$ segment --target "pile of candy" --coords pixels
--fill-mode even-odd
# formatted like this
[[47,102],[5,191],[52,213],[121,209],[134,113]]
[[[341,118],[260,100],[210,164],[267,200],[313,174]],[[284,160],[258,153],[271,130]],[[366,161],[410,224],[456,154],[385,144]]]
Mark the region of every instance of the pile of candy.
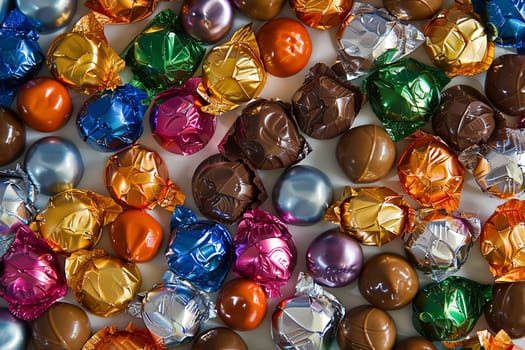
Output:
[[[1,349],[164,349],[173,347],[197,349],[429,349],[448,348],[498,350],[520,349],[525,335],[525,256],[525,201],[518,199],[525,190],[525,92],[523,85],[525,29],[525,7],[518,1],[457,0],[453,3],[428,0],[385,0],[381,2],[285,0],[84,1],[27,1],[0,2],[0,293],[4,307],[0,308]],[[118,50],[109,36],[138,28]],[[331,59],[320,59],[323,48],[330,48]],[[409,314],[410,325],[398,313]],[[479,264],[468,270],[474,258]]]

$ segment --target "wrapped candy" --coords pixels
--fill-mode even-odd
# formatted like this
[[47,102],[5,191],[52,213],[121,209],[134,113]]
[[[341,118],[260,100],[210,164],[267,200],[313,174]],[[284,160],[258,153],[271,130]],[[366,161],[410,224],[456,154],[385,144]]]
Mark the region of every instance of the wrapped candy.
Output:
[[197,86],[202,82],[202,78],[198,77],[191,77],[179,87],[172,88],[155,96],[150,112],[149,121],[153,137],[163,148],[175,154],[190,155],[197,152],[207,145],[214,134],[216,126],[216,117],[201,110],[206,103],[197,93]]
[[185,33],[177,16],[171,9],[165,9],[157,15],[139,35],[132,40],[122,54],[125,58],[126,64],[132,70],[134,75],[131,84],[146,91],[151,98],[158,93],[174,86],[178,86],[191,77],[197,69],[205,54],[205,50],[202,44]]
[[156,344],[155,340],[147,329],[140,329],[135,327],[131,321],[124,330],[119,330],[114,326],[107,326],[102,328],[90,337],[82,347],[83,350],[121,349],[134,350],[162,350],[166,348]]
[[114,220],[122,212],[122,208],[111,198],[88,190],[71,189],[59,193],[50,198],[46,206],[35,217],[32,227],[38,235],[46,241],[55,252],[68,254],[81,249],[90,249],[95,246],[102,236],[103,228]]
[[345,309],[339,300],[333,295],[315,283],[311,277],[300,271],[294,295],[283,299],[278,303],[272,316],[272,321],[271,334],[272,338],[279,349],[297,348],[308,349],[328,349],[333,341],[337,327],[345,313]]
[[375,7],[366,3],[355,2],[351,12],[345,18],[336,35],[338,47],[338,61],[334,67],[337,73],[347,80],[352,80],[368,73],[377,64],[383,65],[395,62],[417,49],[425,40],[423,33],[411,24],[402,23],[392,16],[384,9]]
[[204,112],[216,115],[235,109],[242,103],[257,97],[266,83],[267,76],[256,39],[251,24],[247,24],[236,31],[228,42],[214,47],[207,55],[202,63],[203,81],[198,88],[199,95],[210,104],[202,107]]
[[178,205],[174,210],[170,224],[171,236],[166,252],[167,263],[171,271],[190,282],[195,286],[207,292],[216,292],[221,286],[230,270],[233,258],[233,252],[232,239],[230,233],[226,227],[218,223],[199,220],[191,209]]
[[119,258],[108,255],[103,249],[96,249],[89,251],[81,249],[71,254],[66,260],[65,265],[67,284],[72,290],[78,303],[94,314],[100,317],[111,317],[121,312],[125,309],[141,288],[142,276],[140,271],[135,263],[129,262]]
[[420,204],[426,207],[431,207],[435,209],[444,209],[450,213],[458,208],[464,181],[464,166],[460,163],[456,154],[438,137],[418,130],[412,137],[413,141],[409,144],[401,155],[398,162],[397,171],[402,188],[414,199]]
[[382,122],[386,130],[394,141],[399,141],[424,125],[440,104],[440,96],[441,90],[450,80],[444,72],[434,67],[428,66],[410,58],[398,60],[394,63],[377,67],[365,79],[362,86],[367,95],[373,110]]
[[3,333],[2,339],[0,341],[0,345],[2,349],[13,350],[18,350],[27,349],[31,338],[30,335],[30,327],[29,323],[23,320],[19,319],[12,315],[7,307],[0,307],[0,327]]
[[481,233],[481,222],[479,218],[473,215],[464,213],[447,213],[443,210],[421,209],[416,217],[414,230],[404,234],[403,239],[406,256],[415,267],[431,277],[434,281],[439,282],[458,271],[465,262],[474,243]]
[[400,20],[404,21],[419,20],[427,19],[431,17],[443,6],[443,0],[384,0],[383,5],[390,13]]
[[311,152],[311,148],[299,132],[295,123],[290,114],[291,107],[288,103],[263,99],[259,99],[247,105],[226,134],[218,147],[220,152],[228,159],[244,159],[256,169],[269,170],[279,168],[286,168],[305,158],[307,154]]
[[280,288],[288,282],[296,265],[297,259],[297,251],[293,238],[286,225],[279,219],[268,212],[255,208],[246,212],[237,227],[233,242],[235,253],[235,260],[233,266],[233,271],[237,276],[256,281],[264,288],[269,299],[280,295]]
[[63,268],[58,258],[45,241],[38,239],[29,227],[18,222],[11,226],[9,230],[15,233],[16,237],[1,259],[0,264],[0,296],[7,302],[10,312],[19,319],[28,320],[33,320],[39,317],[56,301],[65,295],[67,287]]
[[110,194],[119,204],[141,209],[151,209],[158,205],[167,210],[173,210],[175,205],[184,203],[185,195],[173,181],[169,179],[168,169],[166,164],[159,154],[139,144],[134,144],[116,153],[109,158],[106,164],[104,176],[105,184]]
[[340,200],[332,204],[325,213],[324,220],[332,222],[339,225],[341,230],[355,238],[362,244],[380,246],[389,242],[402,234],[402,233],[411,231],[414,223],[414,211],[401,195],[386,187],[363,187],[357,188],[345,187]]
[[499,330],[495,336],[487,330],[481,330],[476,333],[480,344],[484,350],[521,350],[522,348],[514,344],[508,334],[503,330]]
[[82,139],[95,149],[101,151],[117,151],[132,144],[139,139],[143,131],[142,120],[147,108],[141,101],[148,97],[145,92],[130,85],[126,84],[113,90],[105,90],[90,97],[85,101],[78,113],[76,122],[78,130]]
[[37,212],[35,205],[37,190],[36,186],[32,183],[24,170],[18,164],[15,169],[8,169],[0,170],[0,223],[9,226],[19,221],[27,225],[32,221]]
[[154,11],[159,1],[160,0],[143,0],[139,1],[131,0],[85,0],[85,6],[93,11],[94,11],[107,17],[107,23],[121,23],[123,24],[138,22],[150,16]]
[[467,278],[456,276],[451,276],[441,282],[430,284],[419,290],[412,304],[413,308],[412,321],[417,331],[426,338],[430,340],[455,340],[465,336],[470,332],[481,315],[484,305],[492,299],[492,286],[481,284]]
[[340,25],[343,20],[352,7],[353,0],[321,0],[291,0],[290,4],[295,15],[306,25],[315,29],[326,30]]

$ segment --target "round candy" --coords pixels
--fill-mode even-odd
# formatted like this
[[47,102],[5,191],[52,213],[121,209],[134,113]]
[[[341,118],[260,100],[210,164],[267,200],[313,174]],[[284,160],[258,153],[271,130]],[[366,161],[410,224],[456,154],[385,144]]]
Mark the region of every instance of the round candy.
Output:
[[261,286],[254,281],[243,279],[234,279],[225,283],[219,291],[217,295],[216,306],[218,315],[226,325],[235,330],[244,331],[252,330],[258,327],[264,319],[267,309],[267,299],[264,291]]
[[146,349],[151,350],[161,350],[166,349],[162,346],[158,345],[156,341],[147,329],[136,329],[130,321],[125,330],[118,330],[116,326],[104,327],[90,337],[81,350],[113,350],[117,349],[136,350],[142,350]]
[[306,252],[306,266],[309,273],[318,284],[332,288],[345,286],[357,279],[363,266],[363,254],[361,246],[356,240],[347,234],[342,232],[338,229],[332,229],[322,233],[315,238],[309,245]]
[[[384,129],[375,125],[363,125],[352,128],[342,135],[338,142],[336,150],[336,157],[339,165],[352,182],[359,183],[366,183],[376,181],[386,176],[392,168],[396,159],[396,148],[394,143]],[[355,151],[359,148],[359,152]]]
[[502,328],[512,338],[517,339],[525,336],[525,282],[521,282],[505,283],[496,283],[493,287],[493,298],[485,307],[484,311],[485,317],[490,328],[496,333]]
[[233,25],[234,11],[231,2],[227,0],[184,0],[180,13],[182,25],[186,33],[195,39],[204,43],[209,44],[217,42],[227,35]]
[[495,58],[490,67],[487,71],[485,81],[485,94],[492,104],[501,112],[514,116],[522,116],[525,111],[525,90],[520,88],[523,84],[525,77],[523,73],[525,70],[525,55],[509,54],[505,54]]
[[16,7],[27,16],[39,32],[46,33],[55,31],[68,25],[75,14],[77,5],[77,0],[40,0],[36,1],[32,0],[16,0]]
[[248,350],[248,346],[241,336],[231,329],[224,327],[214,327],[200,334],[195,340],[190,350]]
[[21,122],[13,112],[6,108],[0,106],[0,148],[3,152],[0,152],[0,166],[7,165],[19,157],[24,151],[26,139],[26,132],[24,124]]
[[268,73],[278,77],[287,77],[296,74],[306,66],[310,58],[312,50],[312,44],[308,32],[301,23],[289,18],[275,18],[266,22],[256,33],[257,42],[259,45],[262,60]]
[[354,1],[350,0],[291,0],[290,5],[295,15],[305,24],[310,27],[321,30],[326,30],[340,25],[343,20],[352,8]]
[[323,216],[325,211],[333,200],[333,191],[332,184],[328,176],[318,169],[311,166],[303,165],[297,165],[287,168],[278,178],[273,189],[272,202],[278,216],[285,222],[295,225],[310,225],[319,221]]
[[50,307],[46,312],[32,323],[32,330],[31,330],[33,341],[37,350],[57,350],[61,349],[78,350],[82,349],[82,347],[91,336],[91,326],[88,316],[84,310],[78,306],[69,303],[57,302]]
[[409,304],[415,296],[419,288],[419,281],[417,273],[413,266],[401,255],[390,253],[380,253],[367,260],[364,265],[358,280],[358,287],[361,294],[365,299],[373,305],[384,310],[394,310],[399,309]]
[[395,350],[437,350],[437,348],[429,341],[421,337],[412,337],[401,340],[397,343],[394,349]]
[[442,0],[384,0],[383,5],[389,12],[400,20],[404,21],[419,20],[427,19],[433,16],[442,6]]
[[249,17],[253,19],[260,20],[268,20],[278,15],[281,9],[286,1],[284,0],[233,0],[233,2],[240,12]]
[[140,263],[149,261],[154,258],[158,251],[162,242],[163,236],[163,232],[162,227],[156,219],[143,210],[135,209],[130,209],[122,211],[109,226],[109,236],[111,244],[116,253],[123,258],[128,261]]
[[72,110],[72,102],[69,92],[66,87],[56,80],[50,78],[40,77],[31,80],[22,85],[18,90],[17,97],[17,107],[20,118],[30,127],[38,131],[45,132],[49,132],[54,131],[60,128],[69,120]]
[[7,308],[3,307],[0,310],[0,328],[2,335],[0,338],[0,348],[3,350],[22,350],[26,349],[29,342],[29,326],[26,322],[15,317],[11,314]]
[[36,141],[30,146],[25,155],[24,160],[24,168],[31,180],[37,187],[40,192],[46,195],[53,195],[59,192],[74,188],[79,184],[84,172],[84,164],[80,152],[73,142],[58,136],[49,136]]

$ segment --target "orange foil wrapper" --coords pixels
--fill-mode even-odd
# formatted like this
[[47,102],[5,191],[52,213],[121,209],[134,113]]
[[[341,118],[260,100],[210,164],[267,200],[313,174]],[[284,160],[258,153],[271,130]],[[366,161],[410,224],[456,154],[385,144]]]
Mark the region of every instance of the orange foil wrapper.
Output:
[[405,232],[409,232],[413,230],[415,212],[403,198],[403,197],[387,187],[363,187],[359,188],[345,187],[341,200],[334,203],[327,209],[323,219],[340,225],[341,232],[345,232],[365,245],[381,246],[391,241]]
[[496,335],[492,335],[488,330],[482,330],[477,332],[477,335],[481,346],[483,346],[484,350],[522,350],[522,348],[513,344],[513,342],[509,335],[503,330],[500,330]]
[[398,163],[397,172],[403,189],[422,206],[437,209],[443,209],[450,213],[456,210],[459,206],[460,198],[464,182],[464,167],[459,161],[453,150],[438,137],[418,130],[412,136],[413,141],[408,146],[401,155]]
[[86,7],[98,13],[107,17],[108,23],[132,23],[140,21],[151,15],[154,11],[159,0],[88,0],[84,3]]
[[202,111],[214,115],[218,115],[236,108],[242,103],[257,97],[265,85],[267,78],[267,73],[260,55],[260,50],[250,23],[236,31],[228,42],[214,47],[205,58],[202,65],[203,75],[203,81],[198,87],[198,94],[210,104],[202,107]]
[[101,237],[103,231],[103,227],[113,222],[123,209],[111,198],[88,190],[72,189],[57,194],[50,198],[45,208],[39,212],[31,226],[34,231],[49,244],[52,249],[57,252],[68,254],[81,249],[90,249],[95,246]]
[[80,250],[72,254],[66,259],[65,266],[66,277],[68,286],[72,289],[77,301],[87,309],[96,315],[102,317],[110,317],[123,311],[140,290],[142,281],[142,276],[136,264],[108,255],[102,248],[89,251],[85,250]]
[[71,31],[58,36],[51,44],[47,54],[47,63],[50,71],[57,80],[70,87],[72,91],[86,94],[90,94],[107,89],[113,89],[117,86],[122,84],[119,73],[125,66],[125,61],[110,47],[104,34],[103,26],[105,19],[99,15],[92,12],[80,18]]
[[351,11],[354,1],[352,0],[290,0],[290,4],[296,16],[306,25],[315,29],[326,30],[340,25],[345,17]]
[[137,350],[164,350],[165,348],[156,344],[148,330],[137,328],[130,322],[125,330],[119,330],[114,326],[104,327],[94,334],[88,340],[83,346],[81,350],[112,350],[116,349]]
[[497,282],[506,282],[525,281],[525,201],[515,199],[511,199],[496,208],[495,212],[491,216],[483,225],[480,240],[480,247],[481,253],[489,264],[489,270],[494,276]]
[[158,205],[165,209],[172,211],[176,205],[185,203],[185,195],[181,190],[178,185],[169,179],[168,169],[166,164],[159,154],[139,144],[135,144],[116,153],[109,158],[106,164],[104,178],[106,187],[111,195],[119,204],[139,209],[152,209]]

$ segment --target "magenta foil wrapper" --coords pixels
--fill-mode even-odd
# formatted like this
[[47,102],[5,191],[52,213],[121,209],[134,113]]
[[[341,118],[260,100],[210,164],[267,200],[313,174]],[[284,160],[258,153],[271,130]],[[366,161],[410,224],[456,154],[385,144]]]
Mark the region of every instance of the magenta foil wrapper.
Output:
[[32,230],[27,226],[21,223],[16,223],[9,229],[16,233],[15,240],[1,260],[0,273],[0,296],[7,301],[9,310],[15,317],[28,321],[38,318],[56,301],[64,296],[67,288],[64,270],[56,255],[44,240],[37,238]]
[[245,212],[237,228],[233,243],[235,252],[235,261],[233,267],[233,271],[237,276],[253,280],[264,288],[269,298],[280,296],[280,288],[288,282],[296,265],[297,259],[297,252],[295,244],[286,224],[270,213],[260,209],[255,208]]
[[155,139],[163,148],[172,153],[184,155],[190,155],[197,152],[207,145],[215,132],[216,124],[216,116],[201,111],[201,108],[205,102],[196,92],[197,87],[202,80],[200,77],[194,77],[187,80],[184,84],[179,87],[168,90],[157,95],[154,99],[150,115],[150,123],[152,134]]

